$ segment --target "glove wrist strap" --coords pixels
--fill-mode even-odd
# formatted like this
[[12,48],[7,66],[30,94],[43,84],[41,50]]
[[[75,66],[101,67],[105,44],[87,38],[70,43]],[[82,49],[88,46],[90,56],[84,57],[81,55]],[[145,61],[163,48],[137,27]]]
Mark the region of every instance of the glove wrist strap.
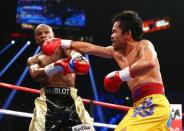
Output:
[[51,76],[59,72],[62,72],[63,71],[63,67],[59,66],[54,66],[54,63],[50,64],[46,66],[45,65],[44,71],[47,76]]
[[132,77],[130,73],[130,67],[128,67],[124,68],[124,69],[119,71],[119,75],[122,81],[127,81],[132,79]]
[[71,44],[72,40],[68,40],[62,39],[61,43],[61,47],[64,49],[70,49]]
[[71,58],[75,58],[79,56],[82,56],[80,53],[73,50],[72,50],[70,54]]

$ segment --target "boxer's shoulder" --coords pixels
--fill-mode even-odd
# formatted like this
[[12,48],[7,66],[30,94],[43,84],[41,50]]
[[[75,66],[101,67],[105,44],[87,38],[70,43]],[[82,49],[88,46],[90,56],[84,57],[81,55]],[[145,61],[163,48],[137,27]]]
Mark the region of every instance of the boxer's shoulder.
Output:
[[139,46],[152,45],[153,45],[151,41],[146,39],[142,39],[144,40],[139,41]]
[[154,48],[154,46],[151,41],[144,39],[140,41],[139,42],[139,43],[137,47],[138,50],[140,50],[146,47],[147,48]]

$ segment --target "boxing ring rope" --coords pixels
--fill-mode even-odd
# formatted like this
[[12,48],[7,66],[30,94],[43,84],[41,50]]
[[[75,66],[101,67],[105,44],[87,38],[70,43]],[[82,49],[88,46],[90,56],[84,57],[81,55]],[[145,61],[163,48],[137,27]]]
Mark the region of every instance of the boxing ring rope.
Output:
[[[92,102],[93,104],[109,108],[117,109],[121,110],[128,111],[130,107],[126,106],[119,105],[113,104],[102,102],[91,100],[86,99],[82,99],[83,102],[87,104],[88,104]],[[19,86],[18,86],[10,84],[0,82],[0,87],[7,87],[5,88],[13,89],[21,91],[28,92],[36,94],[40,94],[40,90],[28,88],[29,87]]]
[[[109,108],[117,109],[121,110],[128,111],[130,107],[126,106],[124,106],[113,104],[102,102],[91,100],[86,99],[82,99],[82,101],[86,104],[93,103],[93,104]],[[26,92],[37,94],[40,94],[40,90],[30,88],[22,86],[18,86],[11,84],[4,83],[0,82],[0,87],[5,88],[3,87],[7,88],[21,91]],[[16,111],[8,110],[4,109],[0,109],[0,113],[3,114],[22,117],[32,118],[33,114],[24,112]],[[112,129],[116,128],[117,125],[108,124],[95,122],[94,121],[93,125],[99,127],[113,128]]]
[[[105,107],[110,108],[126,111],[128,111],[130,107],[126,106],[119,105],[113,104],[102,102],[85,99],[82,99],[84,103],[89,104],[89,103],[93,103],[93,104]],[[19,86],[18,86],[11,84],[4,83],[0,82],[0,87],[4,87],[6,88],[13,89],[26,92],[37,94],[40,94],[40,90],[28,88],[29,87]],[[10,110],[0,109],[0,113],[10,115],[24,117],[30,118],[34,115],[33,114],[24,112],[14,111]],[[102,123],[94,122],[94,126],[101,127],[111,128],[114,129],[117,125],[108,124]],[[184,113],[182,113],[182,116],[184,116]]]
[[[11,110],[0,109],[0,113],[8,115],[16,116],[23,117],[32,118],[33,114],[24,112],[13,111]],[[117,125],[108,124],[95,122],[94,121],[93,125],[99,127],[113,128],[112,129],[116,128]]]
[[[128,111],[130,107],[126,106],[119,105],[113,104],[102,102],[85,99],[82,99],[84,103],[88,104],[92,102],[96,105],[98,105],[109,108],[117,109],[121,110]],[[40,94],[40,90],[33,89],[26,87],[22,86],[18,86],[11,84],[4,83],[0,82],[0,87],[5,87],[11,89],[19,90],[21,91],[33,93],[38,94]],[[182,113],[183,118],[184,117],[184,113]]]

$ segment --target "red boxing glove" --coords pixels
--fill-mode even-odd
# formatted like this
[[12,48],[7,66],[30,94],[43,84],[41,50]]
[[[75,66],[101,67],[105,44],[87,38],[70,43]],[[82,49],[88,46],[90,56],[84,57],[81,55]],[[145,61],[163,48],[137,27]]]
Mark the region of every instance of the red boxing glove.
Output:
[[117,92],[119,89],[122,83],[131,79],[132,79],[132,76],[130,72],[130,69],[131,68],[127,67],[122,70],[118,71],[114,71],[107,75],[104,80],[104,86],[106,90],[112,93]]
[[107,75],[106,76],[104,80],[104,86],[107,91],[111,93],[114,93],[118,91],[120,87],[120,86],[123,82],[120,77],[119,75],[119,71],[114,71],[109,74]]
[[47,76],[51,76],[57,73],[63,73],[64,74],[71,73],[71,71],[69,67],[69,63],[70,59],[68,58],[64,59],[61,59],[57,61],[56,62],[46,66],[44,69],[44,71]]
[[70,58],[65,58],[67,59],[62,59],[55,62],[54,66],[59,66],[63,68],[63,69],[62,73],[67,74],[67,73],[71,73],[72,72],[70,68],[69,69],[69,64]]
[[72,58],[69,63],[69,67],[72,72],[75,72],[79,74],[84,74],[88,73],[89,69],[90,65],[89,67],[89,62],[88,61],[85,57],[81,56],[77,56],[77,57]]
[[44,42],[42,46],[42,51],[44,54],[49,56],[53,54],[55,50],[61,46],[61,39],[59,38],[52,38],[54,39],[50,39]]
[[44,68],[44,71],[47,76],[51,76],[57,73],[61,73],[66,74],[75,72],[76,73],[80,74],[84,74],[88,73],[89,69],[89,63],[87,59],[84,58],[86,57],[81,56],[80,57],[72,58],[73,59],[68,58],[64,59],[61,59],[57,61],[56,62],[49,65]]

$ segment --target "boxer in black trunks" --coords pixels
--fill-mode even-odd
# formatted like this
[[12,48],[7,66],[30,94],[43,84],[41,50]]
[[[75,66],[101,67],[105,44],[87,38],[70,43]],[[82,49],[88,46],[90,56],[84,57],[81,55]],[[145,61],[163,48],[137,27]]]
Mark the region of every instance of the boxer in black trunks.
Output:
[[[36,80],[40,82],[42,86],[41,91],[41,95],[35,101],[35,105],[34,114],[29,127],[29,131],[58,131],[62,130],[67,131],[71,131],[74,126],[78,126],[83,124],[90,127],[93,131],[92,122],[93,122],[89,115],[85,109],[81,98],[77,94],[77,90],[75,87],[75,78],[77,73],[82,74],[86,74],[89,68],[89,64],[88,60],[79,53],[73,50],[63,50],[57,49],[53,50],[52,43],[56,42],[58,38],[54,38],[54,34],[52,28],[45,24],[41,24],[36,27],[35,32],[35,37],[36,43],[38,43],[42,50],[47,50],[47,52],[40,51],[39,53],[32,57],[28,58],[27,62],[29,69],[30,75]],[[43,48],[42,44],[47,41],[48,46]],[[52,47],[52,50],[48,49]]]

